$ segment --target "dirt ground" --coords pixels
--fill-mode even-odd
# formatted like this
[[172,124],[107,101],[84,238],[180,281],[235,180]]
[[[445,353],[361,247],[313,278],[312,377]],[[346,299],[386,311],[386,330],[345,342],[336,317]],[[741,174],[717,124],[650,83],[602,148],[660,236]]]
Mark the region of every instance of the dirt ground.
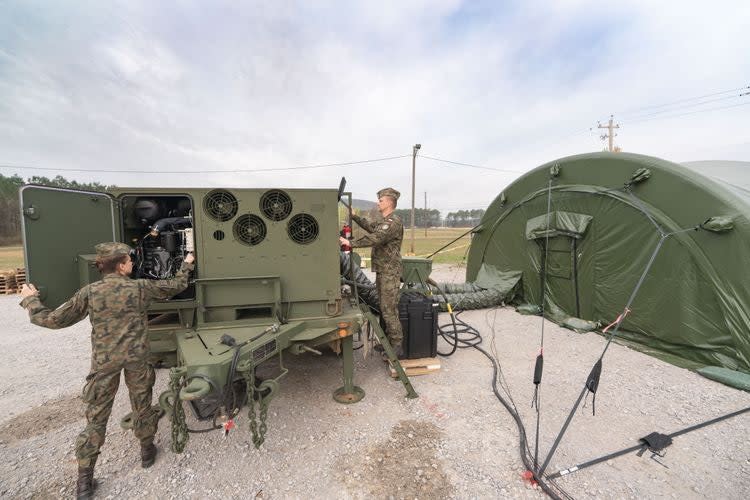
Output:
[[[126,392],[121,385],[96,472],[98,498],[542,498],[544,494],[521,479],[524,469],[519,456],[517,427],[491,391],[492,369],[489,360],[472,348],[441,359],[440,372],[411,378],[420,398],[407,400],[401,384],[387,376],[382,360],[355,351],[355,383],[365,389],[366,397],[355,405],[334,403],[331,392],[341,385],[341,359],[334,354],[283,357],[289,373],[282,381],[280,395],[271,402],[266,443],[257,451],[252,445],[245,411],[237,420],[238,428],[225,438],[219,433],[192,434],[184,454],[169,452],[170,426],[163,419],[156,438],[160,453],[153,468],[141,470],[136,439],[117,424],[130,409]],[[57,332],[30,325],[17,296],[0,296],[3,347],[0,381],[0,496],[10,498],[70,498],[74,493],[75,461],[72,444],[85,423],[78,395],[88,368],[90,344],[88,322]],[[654,431],[668,433],[750,405],[750,395],[616,344],[607,352],[593,416],[590,398],[578,412],[549,466],[549,473],[636,444],[639,438]],[[561,478],[557,483],[575,498],[750,498],[750,413],[677,437],[662,458],[629,454]],[[597,334],[577,334],[547,322],[545,328],[545,370],[541,393],[540,457],[545,457],[605,343]],[[533,451],[536,413],[531,407],[534,360],[539,348],[541,318],[519,315],[509,308],[462,312],[460,317],[481,331],[484,349],[496,353],[504,379],[523,419]],[[437,265],[434,275],[439,281],[464,281],[461,268]],[[167,371],[158,370],[156,394],[167,388]],[[196,428],[206,425],[190,418],[189,425]]]

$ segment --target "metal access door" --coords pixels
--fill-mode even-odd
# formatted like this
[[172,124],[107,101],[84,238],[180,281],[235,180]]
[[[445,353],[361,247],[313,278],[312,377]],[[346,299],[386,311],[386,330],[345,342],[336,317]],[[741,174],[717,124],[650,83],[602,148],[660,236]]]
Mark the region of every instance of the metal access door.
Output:
[[115,199],[109,194],[30,185],[20,188],[20,198],[23,222],[22,227],[25,261],[27,269],[27,281],[35,284],[40,291],[40,299],[48,308],[56,308],[74,294],[80,286],[78,255],[95,253],[94,247],[98,242],[117,241],[116,226]]

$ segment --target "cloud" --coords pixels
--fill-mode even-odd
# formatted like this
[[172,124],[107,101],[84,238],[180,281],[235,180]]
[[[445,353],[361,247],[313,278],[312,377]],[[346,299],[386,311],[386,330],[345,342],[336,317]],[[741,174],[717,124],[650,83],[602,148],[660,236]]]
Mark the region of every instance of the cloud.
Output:
[[[401,205],[410,204],[411,158],[346,167],[267,173],[193,175],[127,174],[128,170],[195,170],[258,169],[327,163],[409,154],[414,143],[421,142],[424,155],[522,172],[558,157],[602,149],[595,123],[613,113],[621,124],[617,141],[624,149],[677,161],[712,158],[748,160],[750,146],[741,135],[750,106],[651,121],[631,110],[749,84],[750,61],[743,52],[750,9],[745,2],[682,2],[654,10],[652,2],[634,1],[615,5],[592,2],[471,2],[426,0],[382,3],[280,2],[258,6],[233,2],[180,2],[180,6],[139,2],[56,5],[9,2],[0,23],[0,163],[55,168],[116,169],[122,174],[65,174],[82,181],[93,180],[121,185],[276,187],[335,186],[344,174],[356,197],[371,198],[379,187],[392,184],[406,194]],[[417,206],[427,190],[431,206],[448,210],[485,207],[515,176],[417,159]]]

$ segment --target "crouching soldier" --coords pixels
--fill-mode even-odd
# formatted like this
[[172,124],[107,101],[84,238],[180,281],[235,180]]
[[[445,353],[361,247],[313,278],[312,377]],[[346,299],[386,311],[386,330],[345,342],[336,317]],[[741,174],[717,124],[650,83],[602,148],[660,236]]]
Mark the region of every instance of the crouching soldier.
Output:
[[120,382],[120,373],[124,371],[124,379],[128,388],[132,409],[134,435],[140,440],[142,468],[150,467],[155,461],[157,451],[154,440],[158,422],[158,413],[152,409],[152,390],[155,379],[154,367],[147,362],[150,351],[147,333],[147,310],[153,300],[166,299],[186,289],[188,285],[188,272],[193,269],[194,257],[192,253],[187,255],[180,270],[172,280],[134,280],[129,277],[132,271],[131,248],[123,243],[109,242],[96,245],[96,265],[102,275],[101,280],[83,287],[70,299],[54,311],[45,307],[38,298],[38,292],[33,284],[24,285],[21,292],[23,299],[20,305],[28,310],[31,322],[42,327],[57,329],[71,326],[88,316],[92,326],[92,345],[91,368],[83,390],[83,398],[87,405],[86,412],[87,426],[76,440],[75,449],[78,465],[77,498],[87,499],[93,496],[93,476],[95,463],[105,440],[106,427]]

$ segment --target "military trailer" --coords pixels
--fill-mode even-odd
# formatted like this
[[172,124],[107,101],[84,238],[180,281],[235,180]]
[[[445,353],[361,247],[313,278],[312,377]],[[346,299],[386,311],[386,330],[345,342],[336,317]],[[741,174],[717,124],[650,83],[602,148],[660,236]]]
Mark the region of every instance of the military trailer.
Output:
[[[148,329],[153,361],[156,365],[170,368],[170,387],[158,400],[172,422],[173,450],[182,451],[188,436],[181,401],[190,401],[196,416],[228,431],[241,406],[248,404],[250,424],[256,447],[264,440],[266,409],[286,371],[282,356],[317,353],[326,345],[343,354],[343,386],[334,392],[334,399],[345,404],[359,401],[365,393],[353,384],[353,336],[360,331],[367,315],[350,297],[341,296],[338,207],[341,190],[332,189],[172,189],[118,188],[108,193],[86,192],[32,185],[21,188],[24,247],[29,281],[37,285],[43,304],[55,309],[81,287],[100,278],[95,266],[94,244],[105,241],[122,241],[134,248],[134,278],[163,279],[174,276],[188,252],[194,249],[196,260],[188,289],[172,299],[154,303],[147,312]],[[256,377],[256,367],[262,363],[277,363],[275,375],[260,382]]]

